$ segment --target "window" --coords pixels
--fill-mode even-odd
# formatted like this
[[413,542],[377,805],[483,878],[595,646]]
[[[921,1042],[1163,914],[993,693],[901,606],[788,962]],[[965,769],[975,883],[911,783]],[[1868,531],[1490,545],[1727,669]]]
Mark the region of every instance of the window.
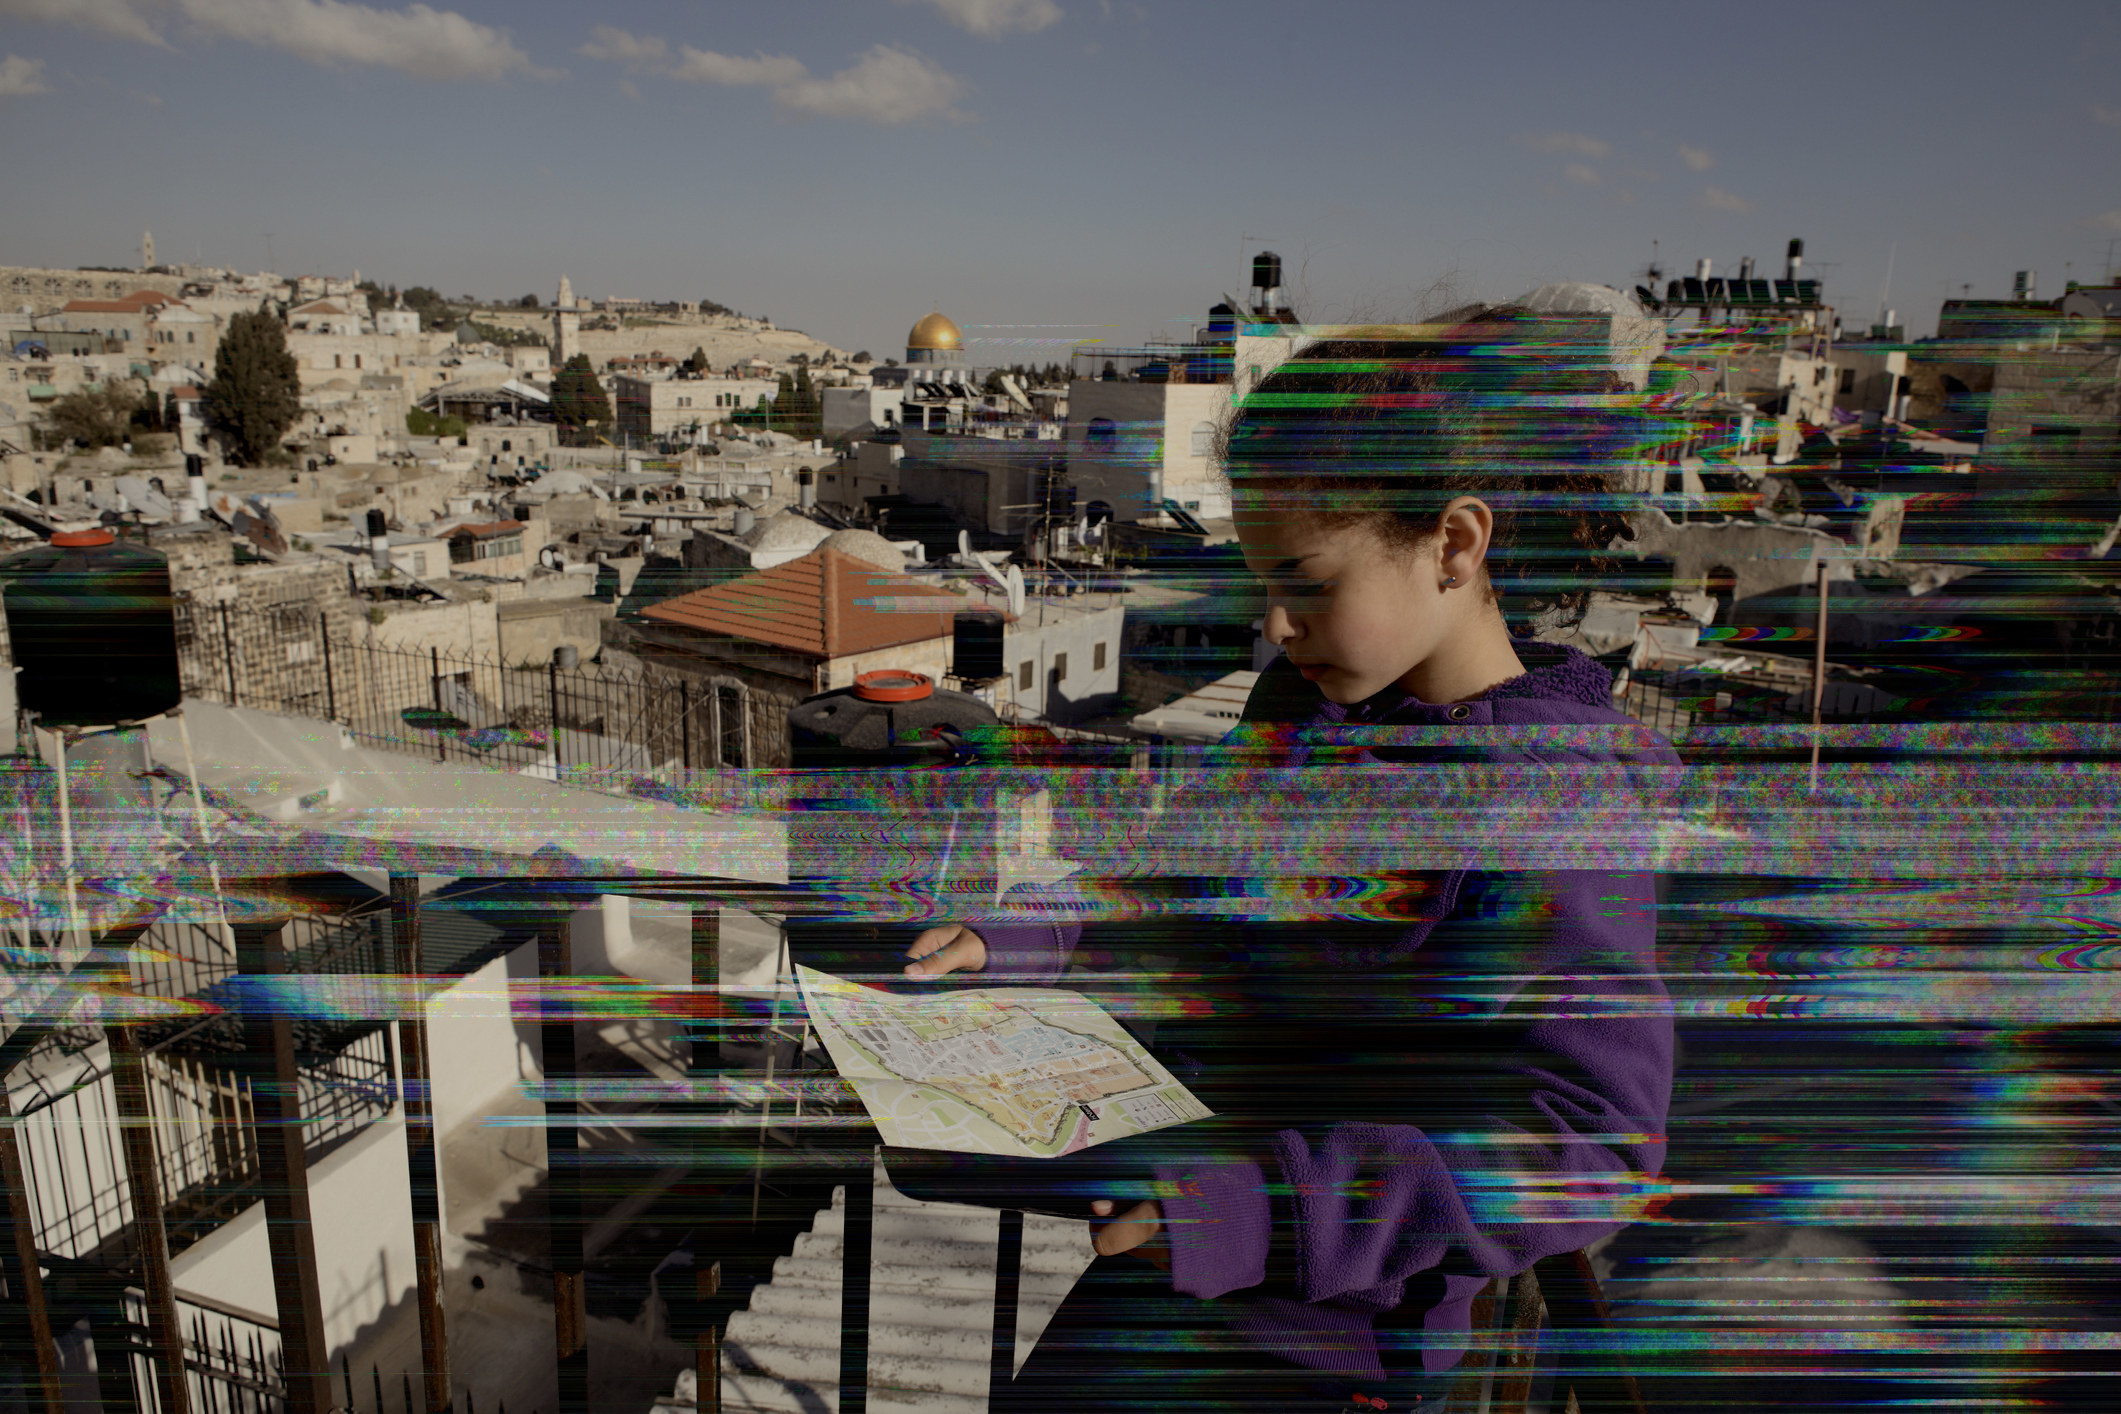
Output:
[[1033,661],[1027,660],[1020,664],[1018,679],[1018,690],[1028,692],[1033,688],[1035,667]]
[[353,356],[354,360],[354,368],[358,370],[363,367],[362,355],[357,353]]
[[1844,395],[1853,393],[1855,388],[1855,372],[1853,368],[1844,367],[1840,372],[1838,387],[1838,393]]
[[1189,500],[1184,502],[1184,508],[1189,511],[1197,511],[1201,509],[1202,503],[1198,500]]
[[1107,643],[1099,642],[1093,648],[1093,671],[1101,672],[1105,669],[1107,661]]
[[502,439],[500,450],[504,453],[512,451],[512,443],[511,439]]
[[333,354],[333,366],[335,369],[343,367],[343,356],[339,354]]
[[1067,663],[1067,656],[1064,651],[1054,654],[1052,670],[1054,683],[1058,683],[1066,681]]
[[1086,435],[1086,449],[1093,452],[1109,454],[1116,447],[1117,427],[1113,420],[1101,417],[1090,420]]
[[1197,458],[1206,459],[1212,458],[1215,429],[1213,422],[1202,421],[1194,424],[1191,433],[1191,455]]
[[715,690],[715,710],[721,763],[726,766],[740,768],[747,766],[748,733],[745,712],[747,692],[741,684],[717,683]]

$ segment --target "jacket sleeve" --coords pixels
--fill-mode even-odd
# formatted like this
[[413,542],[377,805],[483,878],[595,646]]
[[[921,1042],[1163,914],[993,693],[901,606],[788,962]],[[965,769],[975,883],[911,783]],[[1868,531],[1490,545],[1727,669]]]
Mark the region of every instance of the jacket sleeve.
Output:
[[1080,922],[1052,921],[992,922],[975,919],[968,923],[985,943],[988,960],[980,972],[955,974],[967,982],[1053,985],[1061,979],[1080,940],[1083,926]]
[[[1672,1071],[1672,1026],[1667,997],[1654,969],[1653,885],[1650,875],[1576,871],[1543,876],[1538,968],[1513,969],[1534,976],[1474,1026],[1501,1029],[1470,1048],[1467,1103],[1446,1129],[1436,1124],[1434,1096],[1378,1094],[1377,1119],[1289,1127],[1194,1162],[1158,1165],[1157,1186],[1169,1231],[1174,1290],[1204,1299],[1246,1288],[1307,1303],[1345,1300],[1391,1310],[1409,1277],[1433,1268],[1487,1276],[1516,1273],[1545,1256],[1581,1247],[1631,1221],[1641,1208],[1643,1183],[1662,1167]],[[1428,1124],[1405,1122],[1410,1110],[1420,1110]]]

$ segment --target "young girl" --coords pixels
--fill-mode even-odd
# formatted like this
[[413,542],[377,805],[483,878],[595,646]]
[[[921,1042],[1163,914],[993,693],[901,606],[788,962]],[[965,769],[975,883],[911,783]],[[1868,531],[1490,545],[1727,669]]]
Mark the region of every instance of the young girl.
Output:
[[[1314,343],[1267,377],[1239,406],[1224,447],[1245,562],[1266,587],[1265,633],[1283,654],[1261,677],[1195,820],[1217,811],[1320,810],[1386,862],[1362,879],[1289,878],[1323,872],[1295,860],[1276,879],[1215,881],[1218,903],[1158,937],[1161,951],[1182,955],[1199,1019],[1158,1033],[1159,1048],[1218,1117],[1167,1132],[1182,1158],[1144,1174],[1139,1203],[1096,1205],[1098,1254],[995,1409],[1439,1410],[1465,1346],[1471,1300],[1494,1279],[1615,1232],[1662,1161],[1673,1048],[1669,1004],[1654,967],[1655,891],[1641,868],[1481,869],[1458,854],[1512,841],[1488,837],[1433,846],[1478,785],[1533,807],[1610,806],[1638,768],[1677,767],[1669,746],[1610,706],[1610,676],[1583,654],[1512,633],[1510,618],[1559,622],[1582,603],[1585,565],[1624,531],[1615,472],[1638,431],[1633,399],[1578,330],[1510,307]],[[1020,921],[929,928],[909,951],[909,977],[973,973],[983,982],[1057,981],[1082,928]],[[1303,795],[1306,764],[1361,764],[1360,784]],[[1228,905],[1230,896],[1311,900],[1295,918]]]

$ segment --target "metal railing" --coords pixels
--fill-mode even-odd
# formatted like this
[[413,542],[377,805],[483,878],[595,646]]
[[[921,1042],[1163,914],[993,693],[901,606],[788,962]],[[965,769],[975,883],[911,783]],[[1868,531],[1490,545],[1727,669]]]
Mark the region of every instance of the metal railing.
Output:
[[[181,1292],[176,1297],[191,1408],[201,1414],[282,1414],[286,1404],[279,1323],[272,1317]],[[158,1378],[160,1362],[150,1340],[146,1296],[136,1288],[124,1292],[125,1355],[130,1362],[137,1410],[142,1414],[163,1414]]]
[[611,664],[507,664],[491,657],[385,645],[351,636],[314,605],[278,605],[263,614],[181,599],[177,606],[180,669],[185,696],[340,723],[362,745],[447,761],[478,764],[553,780],[635,776],[751,764],[749,688],[736,678],[700,678],[632,660]]
[[[263,1170],[252,1081],[237,1056],[152,1050],[142,1055],[160,1190],[174,1247],[213,1228],[256,1200]],[[70,1260],[94,1259],[126,1240],[133,1215],[114,1080],[107,1058],[64,1090],[21,1111],[14,1124],[22,1148],[32,1220],[39,1250]],[[298,1035],[298,1049],[308,1058],[300,1071],[301,1114],[311,1162],[389,1113],[395,1100],[395,1075],[387,1026],[372,1023],[339,1036],[311,1026]],[[184,1032],[179,1039],[195,1046],[242,1045],[230,1026]]]

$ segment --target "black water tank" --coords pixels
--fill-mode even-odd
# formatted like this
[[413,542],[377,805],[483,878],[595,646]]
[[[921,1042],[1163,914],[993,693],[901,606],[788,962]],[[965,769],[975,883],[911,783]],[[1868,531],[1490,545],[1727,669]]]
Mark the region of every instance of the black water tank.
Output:
[[941,733],[961,734],[967,728],[999,724],[994,710],[970,694],[938,689],[922,674],[888,671],[863,674],[855,686],[809,697],[789,710],[794,769],[882,769],[943,764],[956,758],[958,752]]
[[956,675],[962,679],[980,681],[999,677],[1004,674],[1004,622],[1000,614],[964,612],[956,615],[954,621],[953,663]]
[[384,538],[387,534],[387,518],[383,509],[371,508],[365,512],[365,518],[367,534],[370,539]]
[[108,529],[58,533],[45,545],[0,560],[0,590],[15,667],[18,701],[45,726],[100,726],[152,718],[178,705],[182,696],[170,576],[165,556],[133,544],[118,542]]
[[1279,288],[1282,283],[1282,269],[1280,257],[1272,251],[1262,251],[1254,257],[1252,284],[1254,288],[1267,289]]

